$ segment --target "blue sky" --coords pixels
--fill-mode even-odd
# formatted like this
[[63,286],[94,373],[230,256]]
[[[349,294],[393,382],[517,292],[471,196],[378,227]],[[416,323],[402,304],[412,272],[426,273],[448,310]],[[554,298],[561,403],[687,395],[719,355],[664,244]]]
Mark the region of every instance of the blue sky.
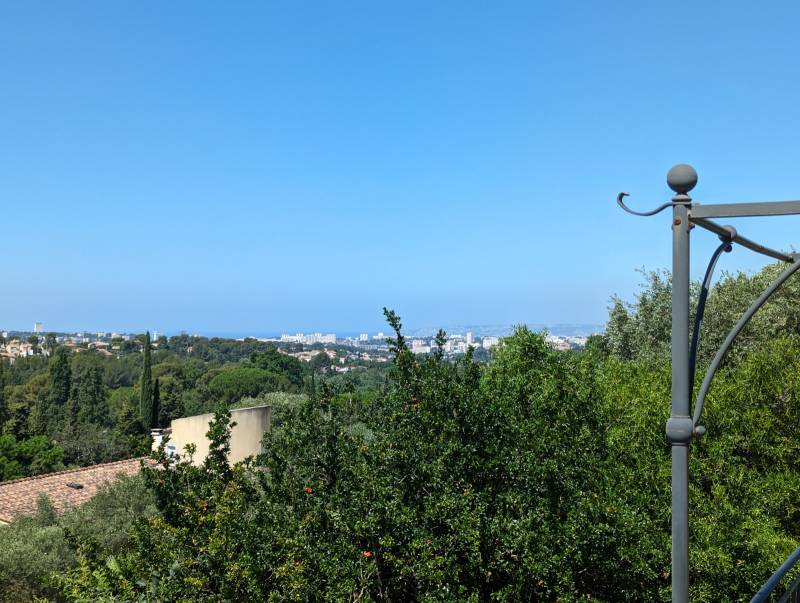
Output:
[[[468,324],[603,322],[611,294],[631,295],[640,279],[635,269],[667,267],[670,260],[669,216],[636,219],[615,208],[615,193],[629,190],[631,205],[646,209],[669,198],[663,176],[674,162],[692,162],[701,174],[694,198],[708,202],[800,198],[800,124],[796,3],[500,2],[305,3],[117,2],[29,2],[0,4],[0,328],[28,328],[38,319],[49,329],[144,330],[228,333],[382,329],[381,306],[395,307],[410,327]],[[780,248],[800,247],[800,218],[737,221],[741,233]],[[695,230],[693,265],[699,277],[715,239]],[[755,270],[761,259],[739,250],[723,259],[722,268]]]

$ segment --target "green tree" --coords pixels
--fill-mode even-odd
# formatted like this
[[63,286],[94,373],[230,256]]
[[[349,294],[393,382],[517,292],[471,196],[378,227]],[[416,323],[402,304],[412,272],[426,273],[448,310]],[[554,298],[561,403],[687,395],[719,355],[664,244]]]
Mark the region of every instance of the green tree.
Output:
[[48,373],[48,379],[49,391],[41,398],[32,418],[32,429],[37,433],[55,434],[62,426],[69,402],[72,386],[72,371],[70,362],[69,351],[65,348],[57,348],[49,362]]
[[7,371],[5,361],[0,358],[0,433],[2,433],[2,428],[8,417],[8,411],[5,394],[5,390],[7,383]]
[[25,469],[18,458],[18,446],[16,438],[12,435],[0,435],[0,482],[25,476]]
[[22,518],[8,526],[4,526],[4,534],[3,545],[0,549],[0,603],[16,603],[20,601],[33,601],[40,597],[44,597],[48,600],[57,600],[58,594],[57,586],[51,582],[51,576],[54,572],[67,570],[74,562],[74,557],[62,530],[57,524],[57,516],[51,502],[45,496],[38,501],[38,511],[34,516]]
[[141,421],[145,429],[150,429],[153,425],[153,418],[152,414],[153,402],[153,387],[151,361],[151,344],[149,330],[145,336],[143,344],[143,365],[140,380],[140,415]]
[[121,476],[114,481],[101,487],[96,495],[82,506],[68,510],[59,517],[48,499],[41,499],[36,514],[19,518],[3,528],[3,545],[0,549],[0,603],[17,603],[21,601],[43,600],[64,601],[59,591],[59,574],[69,570],[77,564],[76,549],[99,558],[108,558],[113,566],[113,555],[119,554],[126,546],[134,524],[154,514],[153,497],[140,476],[127,477]]
[[63,468],[64,451],[45,436],[36,436],[22,440],[17,440],[13,435],[2,435],[0,439],[0,481],[52,472]]
[[114,430],[116,437],[125,442],[131,454],[128,456],[146,454],[150,447],[150,439],[149,432],[142,423],[139,412],[139,401],[136,396],[136,391],[132,389],[118,390],[110,397],[114,407]]
[[[605,331],[606,347],[612,353],[622,358],[629,359],[635,357],[663,359],[669,356],[671,336],[671,275],[665,271],[642,272],[645,279],[632,303],[626,303],[617,297],[613,298]],[[697,283],[692,286],[692,300],[696,303]]]
[[267,392],[292,389],[292,385],[286,376],[260,368],[244,366],[225,369],[215,375],[208,385],[208,391],[215,405],[220,402],[229,405],[238,401],[245,397],[254,397]]
[[44,341],[44,348],[50,353],[52,353],[56,346],[57,341],[56,340],[56,336],[53,332],[49,332],[45,334]]
[[105,386],[103,382],[103,370],[99,365],[85,367],[76,376],[73,391],[74,404],[77,409],[77,420],[82,423],[87,423],[99,426],[109,425],[109,417]]
[[159,378],[156,378],[154,382],[152,398],[151,418],[152,422],[152,427],[160,427],[161,425],[160,421],[161,415],[161,399]]
[[51,433],[47,426],[57,427],[59,420],[55,410],[48,413],[50,406],[50,388],[49,377],[47,373],[39,372],[34,374],[23,384],[6,388],[7,420],[3,427],[4,432],[15,436],[19,439],[24,439],[32,435]]
[[209,431],[213,449],[202,467],[162,460],[167,470],[146,470],[162,515],[141,531],[125,556],[115,558],[114,564],[86,558],[67,582],[74,600],[146,598],[172,600],[270,600],[503,601],[594,598],[609,601],[648,599],[664,580],[652,580],[650,567],[628,561],[642,538],[635,516],[618,511],[626,505],[614,498],[603,434],[606,430],[588,358],[552,351],[541,337],[522,329],[498,353],[496,364],[486,373],[467,355],[454,364],[446,361],[441,351],[419,360],[406,348],[397,317],[388,313],[396,332],[394,376],[387,396],[355,405],[352,396],[336,396],[324,383],[319,394],[285,410],[282,427],[269,434],[256,472],[243,465],[231,468],[226,461],[228,415],[219,412]]
[[[661,361],[669,358],[671,337],[671,274],[667,271],[644,272],[645,279],[632,302],[627,303],[617,297],[613,298],[604,335],[604,347],[611,353],[623,359],[641,358]],[[698,353],[700,365],[708,364],[730,330],[754,300],[777,276],[783,268],[780,264],[770,264],[755,274],[735,273],[723,273],[719,281],[710,290],[704,316],[701,343]],[[748,353],[782,336],[800,335],[800,315],[795,310],[800,304],[800,279],[791,277],[751,320],[737,339],[728,360],[735,362]],[[692,314],[697,304],[700,284],[693,281],[690,291]]]
[[318,373],[326,372],[332,366],[332,361],[329,355],[323,351],[313,356],[309,362],[309,369]]
[[248,361],[249,365],[277,374],[284,375],[290,384],[293,392],[300,392],[303,387],[303,366],[301,361],[296,358],[280,352],[275,347],[270,347],[265,350],[251,354]]
[[163,427],[169,426],[172,420],[184,416],[183,403],[183,397],[185,390],[179,379],[174,376],[168,375],[159,378],[159,425]]

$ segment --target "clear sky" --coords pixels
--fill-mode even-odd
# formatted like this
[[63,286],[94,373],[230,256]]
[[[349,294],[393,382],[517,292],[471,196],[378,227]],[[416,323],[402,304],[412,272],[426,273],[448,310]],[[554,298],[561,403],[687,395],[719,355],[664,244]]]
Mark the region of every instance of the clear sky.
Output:
[[[640,279],[635,269],[667,267],[670,260],[669,216],[636,219],[615,208],[617,191],[631,191],[630,205],[647,209],[670,198],[663,177],[673,162],[692,162],[701,175],[694,199],[709,202],[800,198],[800,54],[796,41],[800,5],[793,2],[208,2],[103,1],[1,3],[0,19],[0,328],[30,328],[36,319],[52,330],[145,330],[204,333],[382,329],[381,306],[395,307],[410,327],[468,324],[603,322],[611,294],[631,295]],[[736,223],[741,233],[783,249],[800,243],[800,218],[774,218]],[[695,229],[693,273],[700,277],[715,238]],[[742,250],[723,258],[722,268],[756,270],[762,260]]]

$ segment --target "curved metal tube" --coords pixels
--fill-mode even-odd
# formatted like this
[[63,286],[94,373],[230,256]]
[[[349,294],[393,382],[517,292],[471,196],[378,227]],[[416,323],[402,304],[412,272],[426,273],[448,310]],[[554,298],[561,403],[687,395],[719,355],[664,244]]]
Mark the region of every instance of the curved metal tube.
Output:
[[775,291],[793,274],[800,268],[800,256],[795,255],[794,260],[752,304],[729,333],[710,365],[700,388],[695,406],[693,418],[693,425],[697,426],[703,407],[704,401],[712,380],[721,363],[734,340],[752,317]]
[[[734,231],[734,237],[733,242],[760,254],[785,262],[792,262],[794,261],[791,255],[768,248],[738,234]],[[707,219],[690,217],[692,223],[720,236],[727,236],[727,232],[733,227],[719,225],[712,221]]]
[[651,211],[645,212],[638,212],[633,210],[626,206],[622,199],[626,196],[630,195],[627,193],[622,192],[618,194],[616,201],[618,205],[627,212],[637,216],[650,216],[654,215],[667,208],[673,205],[673,202],[668,202]]
[[732,248],[731,242],[735,236],[732,232],[729,239],[724,240],[713,253],[708,265],[702,285],[698,301],[690,349],[689,364],[689,376],[690,400],[693,394],[693,390],[696,368],[696,360],[700,337],[702,322],[707,298],[716,263],[723,252],[730,252]]
[[[790,556],[773,574],[752,599],[750,603],[762,603],[770,600],[773,592],[780,584],[783,579],[788,573],[800,560],[800,548],[798,548]],[[787,601],[791,595],[798,587],[799,579],[794,581],[785,595],[780,598],[779,603],[783,603]]]

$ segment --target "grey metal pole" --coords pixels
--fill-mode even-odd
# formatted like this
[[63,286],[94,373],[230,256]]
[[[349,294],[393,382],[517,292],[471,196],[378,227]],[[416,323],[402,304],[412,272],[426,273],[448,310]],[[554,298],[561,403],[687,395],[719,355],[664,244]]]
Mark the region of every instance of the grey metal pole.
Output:
[[[671,446],[672,476],[672,569],[671,574],[673,603],[688,603],[689,593],[688,457],[691,439],[704,433],[705,429],[697,424],[702,411],[704,399],[717,368],[735,338],[753,315],[774,292],[795,272],[800,273],[800,254],[788,254],[765,247],[741,236],[732,227],[719,225],[708,218],[728,216],[800,215],[800,201],[707,205],[694,204],[688,194],[697,183],[697,174],[690,165],[680,164],[673,167],[667,175],[668,185],[676,194],[671,201],[649,211],[634,211],[623,202],[628,193],[619,193],[616,202],[624,211],[639,216],[652,216],[671,206],[673,211],[672,304],[672,412],[666,426],[666,434]],[[719,235],[724,242],[713,255],[702,288],[707,291],[714,265],[726,244],[733,243],[787,263],[791,265],[767,288],[742,317],[730,333],[714,358],[701,387],[695,407],[694,418],[690,417],[695,354],[704,304],[703,293],[699,302],[696,330],[689,345],[689,282],[690,230],[694,224]],[[770,594],[790,566],[786,564],[755,598],[760,601]],[[799,578],[782,599],[800,589]],[[800,555],[791,557],[791,567],[800,562]]]
[[672,402],[671,415],[666,427],[667,436],[671,444],[672,466],[672,603],[688,603],[689,587],[689,567],[688,560],[689,546],[688,503],[688,465],[689,443],[692,436],[693,426],[690,416],[689,351],[689,288],[690,226],[688,215],[691,199],[687,194],[696,185],[697,175],[692,167],[685,165],[679,165],[672,168],[667,177],[668,184],[677,193],[673,200],[672,309]]

